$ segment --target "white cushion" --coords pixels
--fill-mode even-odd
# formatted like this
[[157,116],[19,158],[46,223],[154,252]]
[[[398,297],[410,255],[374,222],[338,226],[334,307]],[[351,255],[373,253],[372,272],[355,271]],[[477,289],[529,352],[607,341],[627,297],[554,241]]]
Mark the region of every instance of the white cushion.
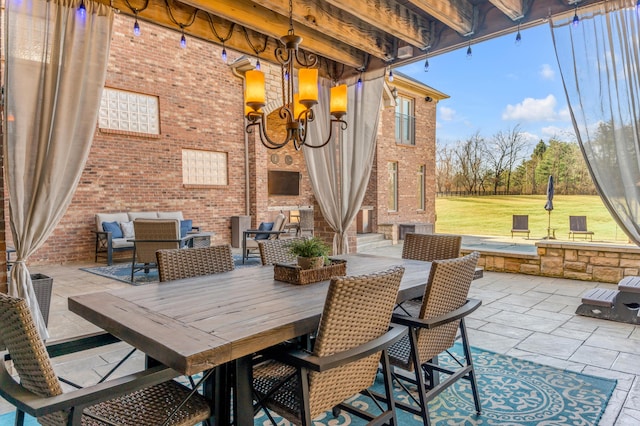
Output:
[[128,220],[123,221],[121,222],[132,221],[136,219],[155,219],[159,218],[157,212],[129,212],[128,215]]
[[175,211],[173,212],[158,212],[158,218],[163,219],[175,219],[180,221],[184,220],[183,213],[180,211]]
[[96,223],[96,231],[103,231],[102,223],[105,222],[119,222],[117,223],[125,222],[129,221],[127,213],[99,213],[95,215]]
[[127,241],[127,238],[114,238],[116,239],[112,239],[112,247],[115,248],[129,247],[133,247],[134,243],[132,242]]
[[123,233],[123,237],[126,239],[134,238],[135,236],[134,230],[133,221],[129,221],[127,222],[121,222],[120,225],[121,229]]

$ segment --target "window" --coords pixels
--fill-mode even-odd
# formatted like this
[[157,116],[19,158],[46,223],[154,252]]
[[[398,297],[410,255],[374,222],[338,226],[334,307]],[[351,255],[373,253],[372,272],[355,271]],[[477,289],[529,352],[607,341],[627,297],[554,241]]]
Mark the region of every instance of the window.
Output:
[[426,166],[422,165],[418,167],[417,180],[417,191],[418,189],[417,198],[418,204],[417,206],[418,210],[425,210],[425,176]]
[[415,127],[415,118],[413,115],[414,103],[414,99],[398,96],[396,103],[396,127],[395,131],[396,137],[396,143],[401,144],[415,145],[414,129]]
[[227,185],[228,180],[227,171],[227,153],[207,151],[182,149],[182,155],[183,177],[183,184],[188,185]]
[[99,128],[117,132],[131,132],[155,135],[160,135],[159,124],[158,97],[154,96],[144,95],[116,89],[104,88],[101,100],[99,115]]
[[398,162],[388,162],[388,211],[398,211]]

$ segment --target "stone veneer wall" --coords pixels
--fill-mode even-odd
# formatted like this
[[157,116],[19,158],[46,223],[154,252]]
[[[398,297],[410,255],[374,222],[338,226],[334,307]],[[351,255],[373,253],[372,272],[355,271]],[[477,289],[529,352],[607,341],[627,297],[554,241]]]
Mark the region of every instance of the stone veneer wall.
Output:
[[[478,265],[489,271],[517,273],[591,281],[616,283],[624,277],[629,276],[640,275],[640,247],[612,245],[600,245],[592,243],[543,241],[536,243],[537,254],[510,253],[499,251],[481,251],[481,257]],[[462,255],[467,254],[474,250],[462,249]]]

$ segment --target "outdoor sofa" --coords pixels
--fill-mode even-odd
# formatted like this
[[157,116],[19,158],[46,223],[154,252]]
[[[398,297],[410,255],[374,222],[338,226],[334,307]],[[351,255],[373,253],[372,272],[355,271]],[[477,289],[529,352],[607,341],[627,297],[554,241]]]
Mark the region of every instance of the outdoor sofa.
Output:
[[128,240],[134,238],[133,227],[133,220],[138,219],[175,219],[180,221],[181,235],[193,230],[199,230],[199,227],[194,227],[191,220],[185,220],[181,211],[175,211],[171,212],[130,212],[108,213],[99,213],[95,214],[96,228],[94,231],[95,235],[95,263],[100,258],[105,258],[110,267],[113,263],[113,252],[132,251],[134,247],[134,243]]

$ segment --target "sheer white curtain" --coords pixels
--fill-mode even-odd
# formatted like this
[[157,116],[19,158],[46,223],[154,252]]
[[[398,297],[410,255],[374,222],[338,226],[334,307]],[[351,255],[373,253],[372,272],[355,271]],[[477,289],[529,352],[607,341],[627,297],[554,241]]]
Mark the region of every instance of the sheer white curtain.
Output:
[[83,0],[87,12],[83,15],[77,10],[81,0],[33,0],[27,1],[7,0],[5,21],[7,30],[5,39],[6,53],[5,91],[6,97],[4,155],[4,164],[10,204],[10,223],[17,255],[17,260],[10,273],[9,294],[27,299],[42,338],[47,339],[48,335],[34,292],[26,261],[46,240],[68,207],[78,183],[88,155],[96,125],[101,93],[105,82],[113,18],[111,7],[89,0]]
[[578,10],[580,21],[578,25],[571,25],[574,12],[550,20],[555,49],[576,134],[594,181],[602,199],[617,223],[636,244],[640,244],[640,44],[639,13],[636,9],[636,0],[615,0]]
[[[371,172],[375,151],[376,139],[384,82],[384,70],[364,74],[362,87],[357,87],[356,78],[348,82],[348,105],[345,119],[349,125],[346,131],[334,129],[334,137],[328,145],[320,149],[304,148],[304,154],[314,194],[325,219],[334,231],[333,246],[333,254],[341,254],[349,252],[347,230],[355,218],[363,200]],[[319,104],[316,108],[316,120],[314,125],[310,127],[310,141],[314,146],[328,139],[329,127],[317,123],[326,123],[329,119],[329,82],[323,81],[321,85]]]

